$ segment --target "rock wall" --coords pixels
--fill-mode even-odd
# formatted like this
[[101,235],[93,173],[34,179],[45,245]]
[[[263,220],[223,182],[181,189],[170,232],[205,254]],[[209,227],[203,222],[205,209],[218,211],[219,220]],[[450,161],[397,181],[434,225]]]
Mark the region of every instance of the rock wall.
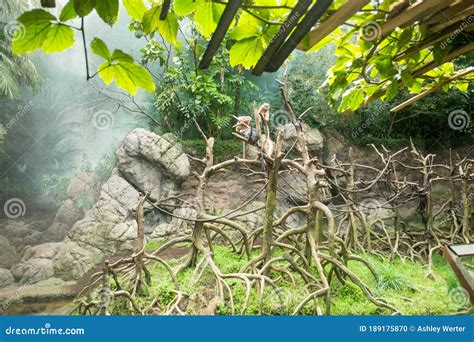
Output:
[[[77,279],[107,256],[128,253],[133,250],[136,236],[136,225],[134,213],[141,192],[150,191],[152,199],[162,199],[178,193],[180,184],[186,180],[190,171],[189,162],[180,145],[171,135],[158,135],[141,128],[131,131],[116,152],[117,163],[110,176],[100,189],[96,202],[85,214],[81,213],[74,204],[74,200],[92,191],[93,185],[86,176],[72,181],[68,189],[69,198],[60,208],[52,225],[47,229],[43,236],[57,242],[51,242],[26,247],[19,257],[9,243],[8,239],[0,237],[1,250],[5,255],[1,265],[6,271],[0,270],[0,285],[9,283],[12,278],[8,276],[8,267],[16,281],[22,284],[30,284],[54,277],[66,280]],[[161,231],[174,232],[169,226],[171,218],[158,214],[153,214],[153,220],[147,219],[147,232],[153,236],[159,236]]]

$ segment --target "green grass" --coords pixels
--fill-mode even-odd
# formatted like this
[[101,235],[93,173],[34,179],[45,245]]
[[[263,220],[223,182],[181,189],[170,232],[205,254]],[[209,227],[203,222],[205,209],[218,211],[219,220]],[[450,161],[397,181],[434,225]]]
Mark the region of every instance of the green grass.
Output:
[[[374,278],[365,265],[357,261],[350,261],[349,266],[372,291],[378,297],[393,305],[406,315],[438,315],[454,313],[462,309],[462,305],[450,299],[448,291],[459,288],[458,281],[447,264],[441,256],[435,255],[433,266],[436,280],[425,278],[428,269],[419,262],[403,261],[399,259],[391,261],[370,255],[361,255],[373,265],[378,275],[378,279]],[[253,290],[246,314],[255,315],[259,314],[272,315],[291,314],[296,305],[307,295],[303,281],[294,273],[295,283],[279,281],[281,291],[279,295],[268,285],[265,289],[264,302],[259,302],[256,294]],[[348,280],[343,284],[334,277],[331,287],[332,302],[331,307],[331,315],[387,315],[393,312],[378,307],[367,300],[360,288]],[[194,281],[195,271],[191,268],[179,274],[178,279],[182,291],[190,295],[189,305],[187,310],[189,314],[196,314],[214,295],[215,278],[207,267],[198,282]],[[137,302],[145,304],[157,297],[161,306],[166,307],[175,297],[174,288],[169,275],[161,264],[155,264],[150,270],[152,274],[152,283],[150,289],[138,296]],[[237,272],[246,261],[234,253],[228,247],[214,246],[214,260],[223,273]],[[229,281],[234,294],[235,314],[239,314],[244,303],[245,287],[240,281]],[[129,309],[124,301],[118,300],[113,303],[112,314],[127,314]],[[217,314],[224,315],[232,314],[230,306],[225,303],[219,303]],[[309,302],[301,314],[315,314],[314,302]],[[179,265],[183,260],[168,260],[172,267]],[[151,242],[146,249],[153,249],[161,245],[156,242]],[[318,299],[317,304],[324,308],[322,299]],[[271,278],[276,279],[280,274],[274,273]],[[315,269],[312,274],[317,274]]]

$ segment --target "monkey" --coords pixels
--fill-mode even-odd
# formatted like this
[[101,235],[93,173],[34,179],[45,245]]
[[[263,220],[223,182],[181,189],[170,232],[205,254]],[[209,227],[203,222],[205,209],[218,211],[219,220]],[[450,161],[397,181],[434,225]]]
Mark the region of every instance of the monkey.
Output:
[[250,126],[252,119],[250,116],[241,116],[237,117],[233,116],[237,121],[237,123],[232,127],[234,127],[236,132],[248,140],[251,141],[258,146],[258,135],[256,131]]
[[267,103],[263,103],[259,108],[257,117],[259,121],[259,123],[263,123],[264,127],[265,134],[265,138],[266,138],[264,143],[263,150],[268,156],[272,156],[274,149],[274,144],[270,137],[269,121],[270,119],[270,105]]
[[269,108],[270,110],[270,106],[268,103],[264,103],[259,107],[258,112],[259,122],[267,123],[268,124],[270,117],[270,113]]

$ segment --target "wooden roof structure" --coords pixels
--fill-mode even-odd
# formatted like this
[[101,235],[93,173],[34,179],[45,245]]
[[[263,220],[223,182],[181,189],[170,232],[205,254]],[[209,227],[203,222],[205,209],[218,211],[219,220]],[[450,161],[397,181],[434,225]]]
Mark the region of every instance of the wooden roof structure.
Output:
[[[347,22],[368,4],[371,0],[348,0],[340,7],[332,13],[328,11],[334,0],[299,0],[266,49],[252,71],[253,75],[260,75],[264,72],[275,72],[295,49],[307,50],[314,46],[337,28]],[[429,34],[425,40],[396,56],[399,61],[420,50],[431,47],[458,32],[470,35],[474,30],[474,0],[401,0],[394,3],[380,26],[380,38],[385,38],[398,28],[403,28],[415,23],[422,23],[427,25]],[[226,6],[223,14],[200,62],[199,67],[203,70],[209,66],[218,47],[222,42],[239,8],[252,8],[242,0],[228,0],[227,2],[215,1]],[[446,62],[474,50],[474,34],[473,39],[464,45],[449,53],[442,61]],[[417,71],[417,75],[422,75],[435,67],[435,63]],[[167,9],[171,0],[164,0],[163,11]],[[306,36],[306,44],[301,43]]]

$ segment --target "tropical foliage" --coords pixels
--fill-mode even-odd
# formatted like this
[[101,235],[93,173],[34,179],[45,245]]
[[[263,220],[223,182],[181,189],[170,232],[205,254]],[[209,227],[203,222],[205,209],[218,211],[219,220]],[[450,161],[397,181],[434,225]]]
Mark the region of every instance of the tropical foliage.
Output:
[[[425,25],[414,24],[382,37],[378,31],[381,22],[387,18],[389,8],[396,0],[386,0],[368,3],[360,13],[349,19],[351,29],[338,28],[312,48],[307,37],[299,44],[302,49],[317,50],[330,43],[335,43],[337,60],[329,70],[325,84],[329,86],[328,95],[330,105],[340,111],[353,111],[377,97],[389,101],[395,97],[401,87],[406,87],[410,93],[417,94],[427,89],[441,87],[445,90],[454,87],[466,91],[471,75],[455,81],[447,82],[458,74],[452,62],[445,62],[445,56],[460,43],[455,40],[449,44],[407,53],[415,43],[425,38],[428,34]],[[58,17],[42,9],[38,9],[24,13],[18,20],[25,28],[26,34],[13,40],[13,50],[19,54],[39,49],[47,53],[64,50],[74,44],[73,28],[84,33],[83,18],[79,28],[70,24],[78,16],[82,18],[94,11],[108,24],[112,25],[118,20],[119,0],[71,0]],[[153,1],[148,4],[141,0],[123,0],[122,4],[141,32],[150,39],[160,34],[170,45],[179,44],[178,32],[189,25],[190,20],[202,36],[207,39],[212,35],[223,12],[225,3],[206,0],[175,0],[166,16],[161,15],[169,2]],[[263,0],[253,6],[241,7],[227,37],[231,66],[254,67],[284,21],[288,18],[296,0],[289,0],[282,3],[276,0]],[[154,87],[147,72],[121,51],[115,50],[111,55],[105,43],[94,40],[92,50],[106,60],[96,71],[108,85],[115,79],[118,86],[134,94],[137,87],[152,91]],[[339,8],[344,4],[345,0],[335,0],[331,6],[329,12]],[[433,65],[427,73],[420,74],[419,69],[429,63]],[[197,51],[199,57],[204,51]]]
[[20,99],[21,95],[21,87],[25,85],[30,86],[34,86],[38,84],[39,78],[35,67],[31,60],[25,56],[22,56],[12,53],[11,40],[15,35],[19,35],[18,28],[13,21],[15,16],[23,9],[22,2],[18,2],[10,0],[3,0],[0,6],[0,94],[0,98],[7,99]]

